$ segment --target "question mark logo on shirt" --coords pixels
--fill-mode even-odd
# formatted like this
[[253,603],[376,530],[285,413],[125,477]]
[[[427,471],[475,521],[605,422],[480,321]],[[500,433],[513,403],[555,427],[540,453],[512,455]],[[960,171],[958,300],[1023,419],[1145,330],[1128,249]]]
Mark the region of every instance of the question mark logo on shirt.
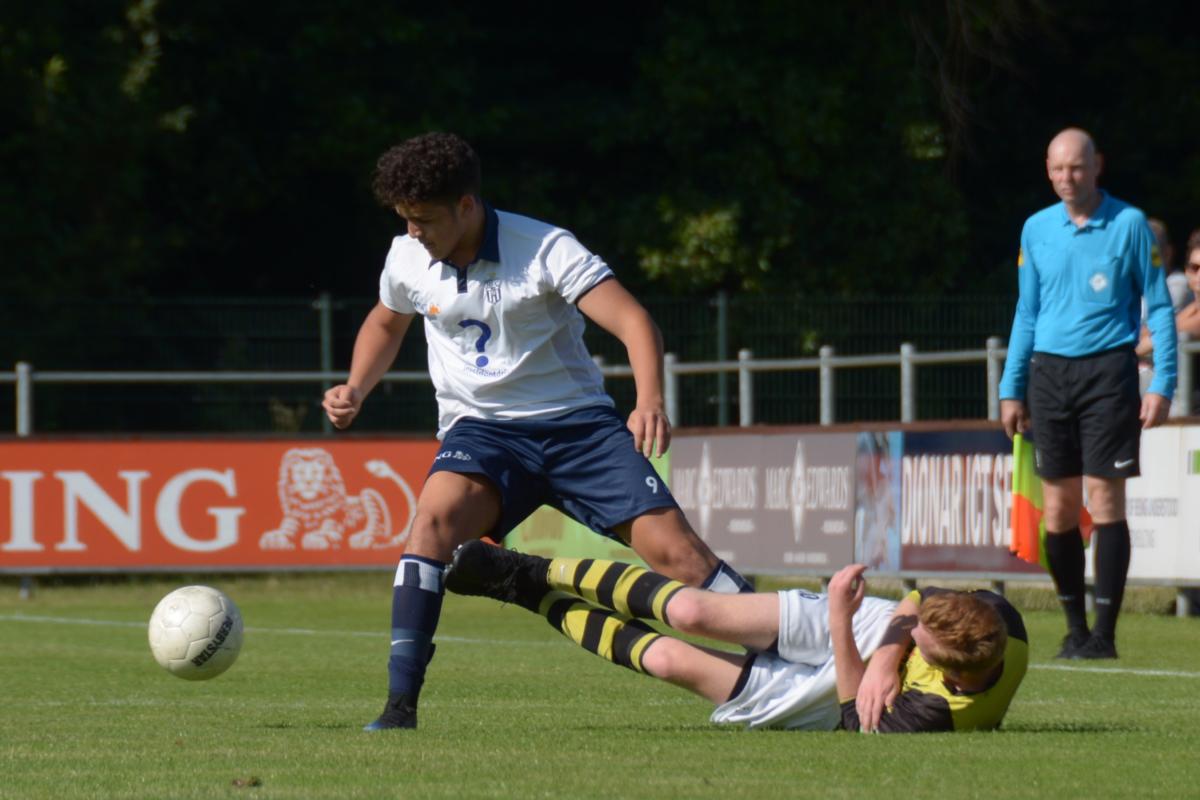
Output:
[[460,327],[466,329],[472,327],[478,327],[481,331],[475,343],[475,349],[480,354],[476,360],[476,367],[483,367],[488,364],[488,360],[487,356],[483,355],[486,343],[490,340],[492,333],[490,327],[485,323],[481,321],[473,319],[464,319],[458,323]]

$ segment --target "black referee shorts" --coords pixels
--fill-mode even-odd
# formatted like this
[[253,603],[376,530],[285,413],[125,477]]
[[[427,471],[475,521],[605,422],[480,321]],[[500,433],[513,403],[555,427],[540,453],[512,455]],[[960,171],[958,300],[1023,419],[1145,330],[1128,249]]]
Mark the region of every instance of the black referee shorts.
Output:
[[1139,459],[1141,424],[1139,418],[1141,404],[1136,357],[1132,348],[1122,348],[1084,357],[1070,358],[1037,352],[1031,357],[1027,396],[1038,471],[1040,477],[1054,479],[1086,475],[1104,478],[1130,478],[1140,474]]

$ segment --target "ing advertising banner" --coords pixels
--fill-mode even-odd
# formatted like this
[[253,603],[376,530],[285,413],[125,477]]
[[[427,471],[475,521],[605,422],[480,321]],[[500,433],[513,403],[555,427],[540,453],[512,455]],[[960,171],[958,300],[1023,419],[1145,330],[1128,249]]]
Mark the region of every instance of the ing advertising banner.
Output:
[[364,441],[13,441],[0,443],[0,573],[105,570],[201,570],[286,568],[394,567],[403,550],[415,511],[416,498],[438,446],[436,441],[377,440]]
[[[404,550],[421,485],[438,449],[437,441],[382,439],[327,440],[11,440],[0,442],[0,573],[21,574],[61,571],[171,571],[392,568]],[[962,429],[677,436],[667,457],[655,463],[694,528],[718,555],[745,573],[828,575],[857,559],[876,574],[936,575],[945,573],[1044,576],[1045,572],[1010,555],[1012,444],[998,429]],[[1140,478],[1128,481],[1127,505],[1132,541],[1131,579],[1190,583],[1200,575],[1200,426],[1166,426],[1143,434]],[[544,507],[509,536],[507,544],[529,552],[633,559],[633,552]]]

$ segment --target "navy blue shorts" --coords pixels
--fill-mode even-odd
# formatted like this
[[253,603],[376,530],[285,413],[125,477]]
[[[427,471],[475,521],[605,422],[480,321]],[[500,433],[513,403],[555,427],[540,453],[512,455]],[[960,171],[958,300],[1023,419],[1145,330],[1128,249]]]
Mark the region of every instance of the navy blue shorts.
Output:
[[558,417],[515,420],[482,420],[468,417],[457,422],[445,436],[428,474],[442,471],[485,475],[501,494],[502,513],[495,527],[487,535],[499,541],[541,505],[552,506],[588,527],[616,541],[622,541],[612,528],[657,508],[679,508],[667,486],[651,464],[634,446],[632,434],[612,407],[593,406],[564,413]]

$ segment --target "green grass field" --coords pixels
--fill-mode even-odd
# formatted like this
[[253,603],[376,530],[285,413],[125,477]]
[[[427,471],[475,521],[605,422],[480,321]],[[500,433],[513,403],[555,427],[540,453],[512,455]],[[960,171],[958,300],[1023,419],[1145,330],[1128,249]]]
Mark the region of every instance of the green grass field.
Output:
[[366,735],[360,728],[378,713],[385,695],[390,574],[372,573],[329,576],[243,577],[212,581],[230,593],[243,609],[247,628],[242,657],[227,674],[209,682],[187,683],[159,669],[147,649],[145,623],[158,598],[182,581],[143,578],[78,585],[42,585],[31,600],[20,600],[13,581],[0,583],[0,798],[328,797],[547,798],[838,797],[1197,797],[1200,786],[1200,619],[1131,613],[1121,621],[1121,661],[1087,665],[1056,663],[1051,659],[1062,631],[1058,612],[1027,611],[1033,650],[1032,667],[1000,733],[882,737],[845,733],[748,732],[709,725],[707,703],[672,687],[626,672],[574,647],[528,612],[479,599],[448,596],[436,656],[423,694],[420,730]]

